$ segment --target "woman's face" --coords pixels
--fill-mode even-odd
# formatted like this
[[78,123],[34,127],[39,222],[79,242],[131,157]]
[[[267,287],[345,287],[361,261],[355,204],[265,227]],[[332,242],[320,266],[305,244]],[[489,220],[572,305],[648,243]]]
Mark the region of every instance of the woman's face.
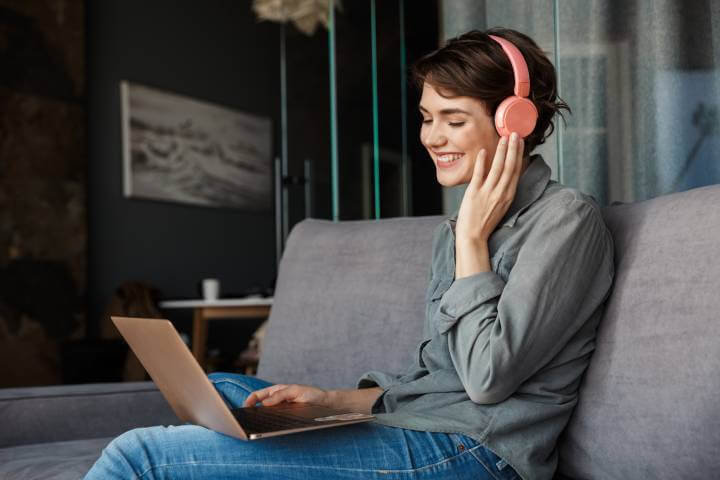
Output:
[[428,151],[436,167],[437,180],[442,185],[448,187],[469,183],[472,177],[475,161],[481,149],[486,149],[484,172],[487,176],[500,137],[495,128],[493,118],[487,114],[482,103],[475,98],[467,97],[444,98],[429,84],[425,82],[419,106],[423,119],[420,135],[421,142]]

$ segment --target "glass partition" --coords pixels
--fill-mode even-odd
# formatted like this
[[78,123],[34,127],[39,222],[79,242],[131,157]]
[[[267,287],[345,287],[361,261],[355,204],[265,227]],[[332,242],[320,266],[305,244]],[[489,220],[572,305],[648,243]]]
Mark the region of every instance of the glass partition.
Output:
[[[319,28],[310,36],[288,23],[281,26],[280,55],[283,90],[281,94],[282,141],[278,147],[278,165],[282,175],[283,234],[285,238],[294,224],[306,217],[340,220],[371,219],[418,214],[440,213],[440,187],[436,184],[430,159],[419,144],[418,136],[420,124],[417,109],[418,94],[407,84],[407,63],[437,47],[437,11],[435,2],[428,0],[368,1],[346,1],[328,10],[328,29]],[[422,194],[413,196],[420,189]]]

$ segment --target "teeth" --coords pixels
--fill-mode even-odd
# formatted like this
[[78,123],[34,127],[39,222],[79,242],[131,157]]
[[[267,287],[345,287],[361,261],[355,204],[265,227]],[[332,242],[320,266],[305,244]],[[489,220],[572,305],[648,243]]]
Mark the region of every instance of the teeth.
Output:
[[437,157],[440,162],[448,163],[459,159],[464,155],[462,154],[451,154],[447,155],[440,155]]

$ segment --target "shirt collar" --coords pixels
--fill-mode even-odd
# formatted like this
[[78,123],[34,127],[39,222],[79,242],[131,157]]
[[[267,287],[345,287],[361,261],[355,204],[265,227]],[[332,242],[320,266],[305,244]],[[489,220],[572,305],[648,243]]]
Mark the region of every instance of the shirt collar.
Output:
[[[535,201],[539,199],[549,183],[551,175],[551,170],[541,155],[535,154],[530,157],[528,166],[519,179],[515,197],[504,217],[499,223],[499,225],[510,227],[514,226],[520,214],[532,205]],[[457,210],[449,219],[453,227],[457,220],[458,212]]]

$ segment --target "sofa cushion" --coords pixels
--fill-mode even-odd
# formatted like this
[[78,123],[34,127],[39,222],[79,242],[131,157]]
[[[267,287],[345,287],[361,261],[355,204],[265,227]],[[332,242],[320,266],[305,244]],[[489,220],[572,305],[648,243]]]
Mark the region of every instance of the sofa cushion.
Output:
[[720,290],[720,185],[660,197],[646,202],[606,208],[605,215],[616,244],[616,274],[614,287],[599,328],[596,349],[580,390],[580,401],[560,445],[560,473],[577,478],[636,479],[716,478],[720,466]]
[[258,376],[276,383],[307,383],[323,387],[353,387],[361,373],[371,369],[402,373],[411,365],[413,348],[421,340],[424,317],[424,297],[428,281],[434,228],[443,220],[441,216],[334,222],[325,220],[307,219],[296,225],[289,236],[280,266],[273,305],[259,365]]
[[83,477],[101,454],[103,449],[113,438],[99,438],[97,439],[81,440],[36,444],[4,448],[0,448],[0,477],[4,480],[76,480]]

